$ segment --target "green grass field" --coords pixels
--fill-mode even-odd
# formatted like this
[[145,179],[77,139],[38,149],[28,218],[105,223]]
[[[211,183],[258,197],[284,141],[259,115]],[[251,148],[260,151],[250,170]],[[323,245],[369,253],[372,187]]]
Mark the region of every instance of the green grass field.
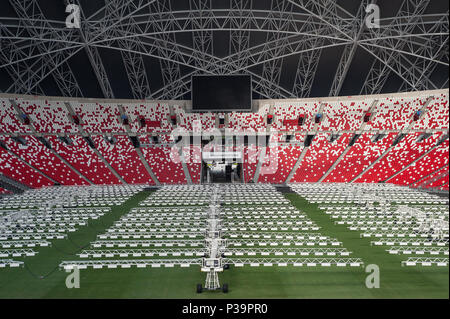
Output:
[[362,258],[365,264],[377,264],[380,268],[381,287],[377,289],[368,289],[365,285],[366,274],[363,267],[256,267],[231,268],[220,275],[221,282],[230,284],[229,294],[218,292],[195,293],[195,284],[204,282],[205,276],[196,265],[186,268],[146,268],[81,270],[80,289],[67,289],[65,285],[66,273],[58,267],[61,261],[79,259],[76,255],[117,220],[151,193],[143,192],[136,195],[120,206],[114,207],[110,213],[69,235],[68,239],[54,241],[51,247],[39,248],[37,256],[13,259],[27,262],[25,268],[0,268],[0,298],[186,298],[190,299],[197,298],[449,298],[449,267],[402,267],[401,262],[406,256],[388,254],[383,247],[370,246],[370,239],[359,238],[359,232],[347,230],[344,225],[335,225],[328,215],[320,211],[317,204],[311,204],[296,194],[285,195],[296,207],[303,211],[321,228],[320,233],[342,241],[344,247],[353,252],[352,256]]

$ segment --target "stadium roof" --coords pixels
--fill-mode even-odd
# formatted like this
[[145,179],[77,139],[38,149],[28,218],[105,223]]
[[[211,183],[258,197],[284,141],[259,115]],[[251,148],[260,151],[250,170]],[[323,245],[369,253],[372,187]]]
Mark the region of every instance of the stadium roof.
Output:
[[[82,0],[11,0],[2,2],[0,17],[0,92],[54,96],[141,99],[190,99],[190,76],[194,74],[252,74],[254,98],[284,98],[371,94],[448,88],[448,48],[449,26],[447,1],[411,0],[367,1],[345,0],[341,1],[273,0],[110,0],[106,1]],[[69,2],[81,5],[81,29],[66,28],[66,6]],[[379,30],[366,28],[366,6],[370,3],[378,3],[381,17]]]

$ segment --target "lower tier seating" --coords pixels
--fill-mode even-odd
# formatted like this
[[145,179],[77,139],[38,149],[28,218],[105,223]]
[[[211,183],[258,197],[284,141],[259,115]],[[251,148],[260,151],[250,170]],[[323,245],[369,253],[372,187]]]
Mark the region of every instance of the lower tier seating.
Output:
[[[235,148],[226,147],[225,151],[243,152],[243,179],[247,184],[255,179],[255,172],[260,169],[257,182],[279,184],[284,183],[302,154],[301,162],[289,182],[294,183],[311,182],[340,183],[344,182],[375,183],[382,181],[419,188],[432,188],[445,189],[448,185],[445,173],[448,169],[449,159],[449,143],[448,139],[437,145],[445,133],[441,132],[428,136],[418,132],[406,135],[393,147],[393,142],[397,137],[397,133],[390,133],[378,140],[370,133],[363,133],[350,148],[349,142],[353,135],[347,132],[339,136],[332,136],[328,133],[320,133],[313,140],[311,146],[305,147],[304,135],[299,135],[292,144],[282,144],[265,148],[252,144]],[[121,184],[115,170],[128,184],[154,184],[147,167],[150,167],[161,184],[187,184],[187,173],[194,184],[200,183],[201,173],[201,146],[183,147],[181,157],[178,149],[167,145],[155,144],[150,136],[140,136],[141,152],[145,158],[141,159],[128,136],[115,134],[112,139],[97,135],[91,137],[98,152],[91,148],[87,140],[80,136],[70,136],[66,139],[55,136],[47,136],[43,139],[29,135],[16,138],[0,135],[0,141],[9,151],[0,146],[0,173],[17,181],[34,188],[52,185],[56,183],[64,185],[85,185],[91,182],[95,184]],[[273,134],[272,142],[283,142],[283,135]],[[258,163],[261,151],[265,152],[263,163]],[[330,170],[326,178],[322,178]]]
[[0,194],[9,194],[12,193],[8,190],[1,187],[0,188]]
[[196,184],[200,183],[201,173],[202,158],[201,147],[199,146],[193,146],[191,147],[183,147],[183,156],[190,175],[193,183]]
[[284,183],[295,164],[301,153],[303,146],[295,145],[283,145],[276,147],[267,147],[265,155],[263,165],[262,163],[259,177],[258,182],[263,183],[273,183],[277,184]]
[[399,185],[410,185],[424,176],[426,176],[441,168],[449,163],[449,140],[446,140],[440,145],[431,151],[423,157],[416,162],[413,163],[403,171],[399,174],[388,180],[387,182]]
[[9,153],[4,149],[0,146],[0,173],[6,176],[30,187],[36,188],[53,185],[53,182],[27,165],[17,158]]
[[243,158],[244,180],[247,183],[253,180],[257,167],[259,157],[261,150],[258,146],[252,145],[251,145],[247,147],[244,147]]
[[436,188],[440,190],[444,190],[448,191],[449,189],[449,175],[447,174],[446,176],[442,177],[434,182],[428,185],[426,188]]
[[144,156],[158,180],[162,184],[185,184],[187,181],[182,166],[180,157],[176,149],[174,150],[170,147],[145,147],[141,149],[144,155]]
[[9,149],[28,163],[39,170],[58,183],[65,185],[88,185],[88,182],[86,181],[79,175],[69,167],[60,159],[55,155],[34,136],[24,136],[23,139],[26,145],[21,144],[9,137],[4,136],[0,138],[6,144]]
[[397,172],[401,170],[433,147],[442,135],[442,133],[436,133],[418,143],[417,140],[422,133],[416,132],[407,135],[382,158],[371,168],[355,181],[359,183],[375,183],[386,180]]
[[332,142],[328,140],[330,136],[327,134],[319,134],[314,138],[313,143],[307,150],[300,165],[291,180],[291,182],[318,182],[322,176],[326,173],[344,150],[348,144],[350,134],[342,134],[336,141]]
[[418,188],[428,188],[428,185],[430,185],[436,181],[439,180],[443,180],[443,176],[448,175],[449,171],[449,165],[447,165],[442,168],[429,175],[425,178],[422,178],[417,181],[413,184],[412,183],[411,187]]
[[115,141],[113,144],[105,140],[105,138],[101,136],[94,136],[93,140],[97,147],[97,148],[104,158],[116,171],[125,181],[126,183],[133,184],[154,184],[153,180],[139,157],[135,149],[127,136],[114,136]]
[[70,136],[69,139],[72,144],[67,144],[53,136],[49,136],[48,139],[55,151],[76,169],[93,183],[96,184],[106,185],[113,184],[121,184],[121,183],[105,164],[89,146],[82,136]]
[[372,142],[372,134],[367,133],[360,136],[334,169],[330,173],[324,181],[325,182],[350,182],[383,154],[386,149],[392,144],[392,141],[396,134],[394,133],[389,134],[382,139],[376,142]]

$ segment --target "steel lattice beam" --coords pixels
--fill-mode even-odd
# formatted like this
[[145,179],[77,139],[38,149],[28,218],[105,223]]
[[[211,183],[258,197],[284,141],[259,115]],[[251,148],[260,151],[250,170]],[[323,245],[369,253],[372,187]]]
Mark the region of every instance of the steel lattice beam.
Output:
[[245,30],[245,29],[249,27],[249,23],[251,20],[252,14],[252,10],[246,10],[252,8],[252,0],[247,0],[243,1],[239,0],[230,0],[230,6],[231,10],[236,10],[236,15],[239,20],[238,22],[242,29],[238,30],[234,30],[230,31],[229,56],[238,55],[236,60],[240,61],[237,66],[239,68],[245,68],[245,62],[249,55],[248,50],[250,46],[250,32]]
[[[280,82],[283,60],[283,59],[276,59],[263,63],[262,78],[268,81],[274,81],[278,86]],[[266,42],[263,51],[267,51],[271,49],[271,45],[267,43],[273,42],[276,49],[274,53],[275,56],[280,56],[282,49],[287,43],[287,39],[279,33],[267,33]],[[292,7],[289,2],[273,0],[271,2],[271,9],[274,13],[283,12],[292,12]],[[261,95],[271,98],[280,98],[281,94],[280,90],[264,86],[256,86],[255,90],[260,90],[264,93]],[[288,17],[288,19],[284,21],[280,21],[276,28],[280,29],[286,29],[286,21],[292,21],[292,17]]]
[[351,31],[353,42],[349,45],[345,47],[336,71],[335,76],[332,83],[330,91],[329,96],[338,96],[341,90],[347,75],[348,71],[353,60],[355,54],[358,47],[358,42],[365,27],[365,19],[367,15],[366,11],[366,7],[371,3],[376,3],[376,0],[362,0],[354,21],[355,22]]
[[[13,84],[10,88],[13,92],[25,92],[27,91],[33,94],[45,94],[39,84],[30,89],[31,82],[29,80],[32,76],[27,76],[23,78],[24,74],[29,75],[33,73],[33,70],[29,67],[27,63],[17,63],[7,66],[6,70],[9,75],[11,79],[16,79]],[[7,65],[9,61],[17,59],[21,59],[27,56],[27,54],[32,54],[35,48],[34,46],[27,50],[22,50],[16,46],[15,42],[8,39],[1,39],[1,44],[2,50],[0,50],[0,61],[3,65]],[[2,25],[0,23],[0,38],[4,38],[4,35],[11,35],[10,30]]]
[[[322,51],[323,50],[311,50],[299,55],[299,59],[295,78],[292,91],[296,97],[308,97],[311,91],[317,68],[318,67]],[[324,44],[324,40],[321,38],[317,38],[312,46],[316,47],[320,47]]]
[[[151,95],[150,87],[148,77],[144,63],[143,56],[134,51],[138,51],[138,45],[132,42],[127,41],[127,39],[122,39],[117,41],[119,46],[126,49],[126,51],[121,51],[122,57],[127,74],[133,96],[136,99],[144,99]],[[119,20],[124,11],[118,11],[117,8],[120,7],[121,0],[113,0],[106,2],[105,11],[106,16]],[[126,25],[126,31],[130,33],[139,34],[143,32],[131,17],[130,19],[130,24]],[[114,36],[120,35],[120,32],[115,31]],[[128,7],[122,7],[122,10],[126,10]],[[133,4],[131,1],[130,6]]]
[[189,5],[191,9],[199,12],[201,19],[198,20],[194,19],[192,20],[197,22],[195,26],[196,29],[201,30],[192,32],[193,46],[195,51],[194,56],[198,62],[203,62],[197,66],[203,69],[207,69],[209,66],[207,60],[206,55],[214,55],[213,45],[213,41],[212,22],[213,17],[210,12],[212,7],[211,0],[189,0]]
[[[60,91],[63,96],[74,96],[83,97],[83,94],[71,69],[68,62],[58,63],[65,58],[65,52],[61,51],[47,57],[43,66],[43,72],[53,69],[52,75]],[[45,23],[45,18],[41,10],[37,1],[33,0],[9,0],[19,18],[30,27],[28,31],[31,37],[39,39],[43,33],[37,26],[33,21],[43,21],[40,23]],[[32,72],[32,67],[25,72],[19,72],[14,83],[11,87],[15,92],[17,91],[28,94],[33,88],[31,83],[38,80],[38,76],[42,76],[42,72]],[[40,52],[45,52],[65,45],[62,43],[44,43],[37,41],[34,48]],[[53,36],[57,37],[60,35],[55,32]],[[37,68],[42,68],[38,63]]]
[[[105,98],[114,98],[114,94],[108,76],[104,67],[103,62],[99,53],[97,49],[89,45],[88,44],[91,39],[90,32],[84,31],[89,29],[88,25],[82,22],[82,28],[78,29],[80,37],[82,42],[86,44],[84,47],[89,60],[91,64],[92,68],[100,86],[102,92]],[[80,14],[82,21],[85,16],[80,5]],[[65,0],[65,3],[68,4],[69,0]],[[79,6],[79,0],[76,0],[76,1]]]
[[[393,50],[392,52],[388,52],[388,56],[385,64],[375,59],[361,89],[361,94],[375,94],[380,93],[386,82],[389,77],[391,71],[387,65],[391,65],[399,58],[400,54],[398,51],[403,49],[407,42],[397,42],[392,39],[387,39],[382,42],[387,43]],[[413,23],[419,19],[417,17],[423,13],[429,4],[429,0],[404,0],[397,14],[395,19],[388,25],[400,33],[410,33],[417,26]],[[405,27],[398,27],[398,22],[405,18],[403,17],[408,17],[408,20],[412,22],[411,24]]]
[[[428,38],[424,44],[418,47],[416,52],[418,55],[431,56],[438,61],[444,61],[448,68],[449,58],[449,43],[448,28],[449,25],[448,16],[442,18],[441,23],[437,23],[433,28],[447,35],[440,35]],[[433,61],[424,61],[423,59],[416,57],[410,64],[419,68],[419,72],[418,76],[409,80],[414,86],[408,87],[407,82],[403,82],[399,90],[400,91],[413,90],[426,90],[431,87],[436,87],[429,78],[433,73],[438,64]],[[448,84],[448,77],[447,81],[443,83],[444,87]],[[438,47],[438,50],[432,49]]]
[[[161,71],[163,79],[163,85],[165,86],[169,85],[169,89],[168,89],[163,93],[165,98],[169,99],[173,96],[179,96],[181,91],[183,90],[183,86],[176,85],[176,80],[180,78],[181,74],[180,65],[168,59],[161,59],[160,62]],[[162,43],[158,44],[163,50],[168,48],[166,43],[175,42],[174,34],[167,33],[160,29],[162,41],[163,40],[167,41]],[[164,12],[171,12],[171,5],[170,0],[163,0],[157,3],[157,12],[162,14]],[[177,54],[178,52],[174,53]]]

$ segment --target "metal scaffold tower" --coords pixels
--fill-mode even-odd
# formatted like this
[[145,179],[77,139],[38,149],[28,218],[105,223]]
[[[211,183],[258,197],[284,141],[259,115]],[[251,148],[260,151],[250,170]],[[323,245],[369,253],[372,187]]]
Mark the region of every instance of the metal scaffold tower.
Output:
[[[204,289],[207,290],[215,290],[222,289],[226,294],[228,291],[228,285],[224,284],[221,288],[219,281],[218,273],[224,270],[223,258],[226,247],[226,239],[222,239],[222,222],[220,205],[221,201],[221,190],[219,185],[215,185],[212,191],[210,204],[207,213],[205,236],[205,244],[207,252],[202,261],[202,266],[201,271],[207,273]],[[200,283],[197,287],[197,292],[200,293],[204,290]]]
[[449,235],[449,221],[444,219],[444,216],[440,216],[430,213],[425,212],[420,209],[402,205],[397,209],[396,213],[399,217],[399,221],[407,221],[414,220],[418,227],[417,230],[420,233],[425,233],[435,240],[443,240],[448,239]]

